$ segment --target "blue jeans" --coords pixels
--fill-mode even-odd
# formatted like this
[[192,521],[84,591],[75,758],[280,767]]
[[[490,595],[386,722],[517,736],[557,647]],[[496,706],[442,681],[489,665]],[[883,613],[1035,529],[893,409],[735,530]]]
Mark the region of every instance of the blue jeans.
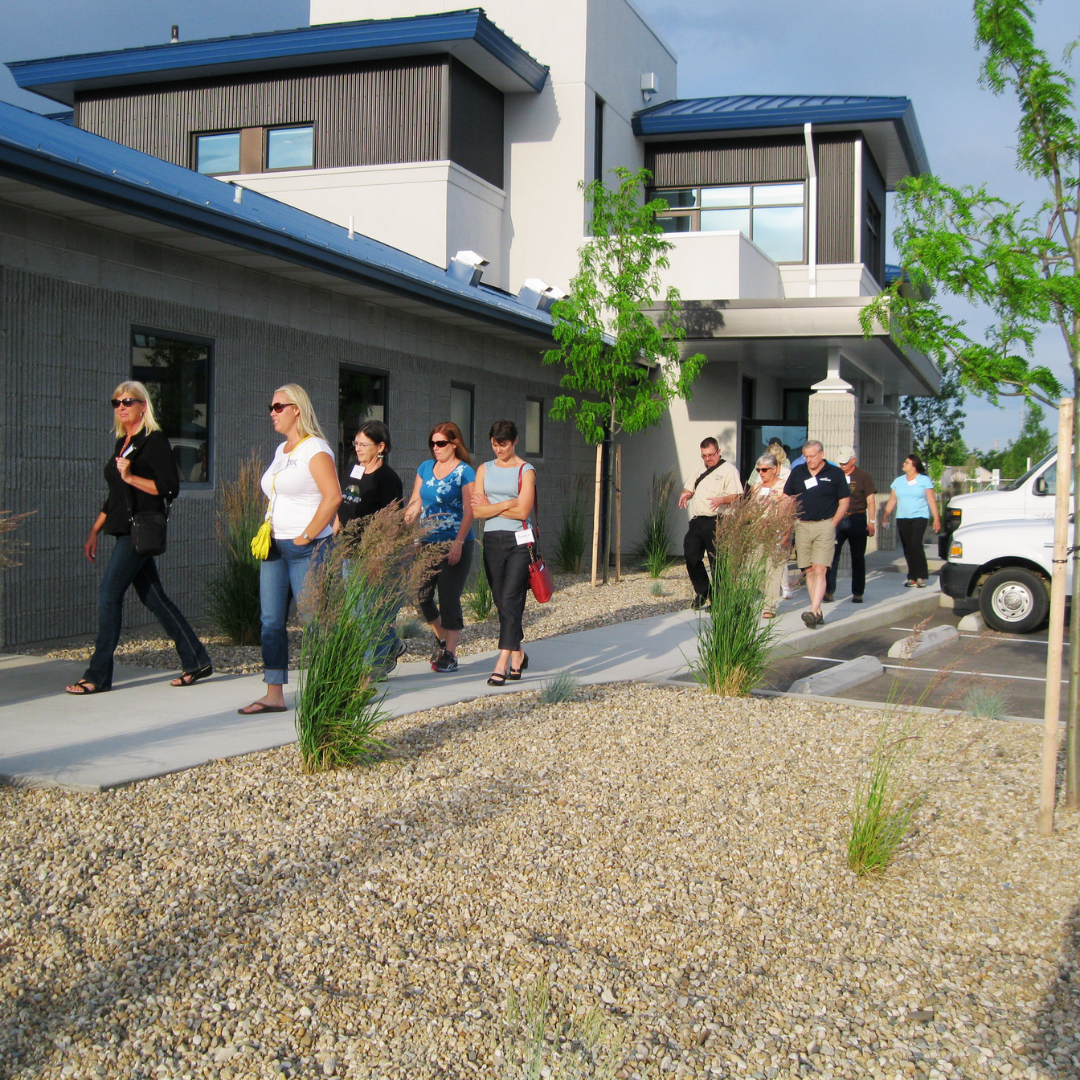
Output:
[[[399,650],[399,638],[396,631],[396,620],[402,605],[401,597],[382,607],[377,614],[385,623],[385,630],[377,645],[369,651],[365,659],[382,665],[397,657]],[[358,615],[362,615],[369,605],[365,603],[365,598],[362,594],[359,603]],[[350,560],[344,560],[342,571],[346,576],[352,571]]]
[[299,604],[307,574],[321,562],[329,548],[328,537],[298,547],[293,540],[274,539],[269,556],[262,564],[260,570],[260,593],[264,682],[268,684],[285,685],[288,681],[288,646],[287,623],[290,598]]
[[83,678],[101,689],[111,689],[114,663],[113,656],[121,634],[124,595],[133,584],[140,600],[155,616],[176,647],[183,672],[195,671],[210,665],[211,661],[204,646],[187,620],[165,593],[153,557],[136,555],[132,552],[130,535],[117,536],[114,548],[99,587],[99,627],[93,656]]

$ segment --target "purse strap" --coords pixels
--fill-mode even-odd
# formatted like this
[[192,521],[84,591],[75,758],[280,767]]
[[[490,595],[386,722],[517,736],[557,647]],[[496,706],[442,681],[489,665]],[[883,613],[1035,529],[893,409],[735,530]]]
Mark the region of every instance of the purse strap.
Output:
[[[272,475],[271,490],[268,497],[268,506],[264,517],[264,521],[272,521],[272,512],[275,501],[276,478],[280,469]],[[292,450],[287,452],[284,456],[286,458],[290,457],[310,436],[306,436],[298,442]]]

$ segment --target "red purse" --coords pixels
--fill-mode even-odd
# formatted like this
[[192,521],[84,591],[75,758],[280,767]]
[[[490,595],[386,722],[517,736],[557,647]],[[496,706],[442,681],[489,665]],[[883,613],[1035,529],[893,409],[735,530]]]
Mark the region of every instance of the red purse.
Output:
[[[538,549],[537,542],[532,542],[528,547],[530,557],[529,574],[529,582],[532,593],[538,603],[547,603],[553,595],[553,579],[550,571],[546,566]],[[534,527],[534,534],[538,541],[538,497],[534,493],[534,512],[537,519],[537,523]],[[519,494],[521,489],[521,479],[524,466],[519,468],[518,487]]]

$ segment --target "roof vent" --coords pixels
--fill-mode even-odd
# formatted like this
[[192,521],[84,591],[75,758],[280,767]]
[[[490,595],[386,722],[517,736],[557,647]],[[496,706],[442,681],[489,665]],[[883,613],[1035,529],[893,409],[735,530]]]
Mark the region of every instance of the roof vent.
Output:
[[542,279],[532,278],[525,281],[518,294],[518,299],[522,304],[548,313],[556,300],[566,299],[567,294],[555,286],[548,286]]
[[170,43],[179,43],[179,26],[174,23],[171,27]]
[[479,284],[484,270],[490,262],[482,256],[470,250],[465,250],[457,252],[448,265],[446,273],[452,279],[466,285],[474,286]]

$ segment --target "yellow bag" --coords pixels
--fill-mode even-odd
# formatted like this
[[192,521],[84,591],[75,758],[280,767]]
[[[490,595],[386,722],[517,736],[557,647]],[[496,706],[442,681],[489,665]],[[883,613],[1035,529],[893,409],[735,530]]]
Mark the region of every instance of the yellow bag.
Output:
[[250,545],[252,556],[259,560],[266,560],[269,556],[271,540],[271,523],[268,518],[262,524],[253,538]]

